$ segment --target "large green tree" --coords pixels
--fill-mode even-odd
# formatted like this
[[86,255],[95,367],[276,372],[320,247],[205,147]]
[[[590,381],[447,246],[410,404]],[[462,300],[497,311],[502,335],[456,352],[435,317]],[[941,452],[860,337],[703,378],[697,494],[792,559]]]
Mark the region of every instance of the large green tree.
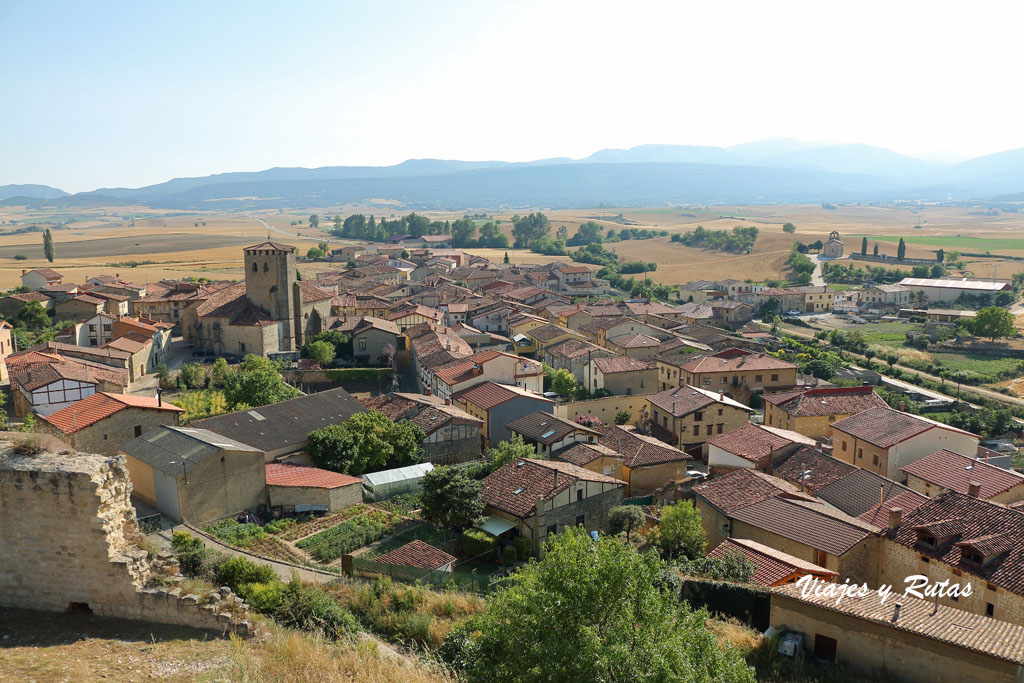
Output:
[[706,543],[706,539],[699,515],[691,501],[683,501],[676,504],[662,509],[662,516],[659,526],[658,543],[664,553],[668,556],[673,557],[681,555],[691,559],[703,555]]
[[628,681],[679,681],[754,682],[754,673],[735,649],[721,650],[714,635],[706,628],[706,611],[693,611],[662,581],[667,566],[652,552],[641,554],[619,540],[606,536],[595,544],[582,528],[571,528],[549,537],[544,560],[524,566],[511,576],[512,585],[490,599],[487,611],[450,635],[441,653],[459,652],[453,658],[469,682]]
[[437,467],[423,477],[420,497],[421,511],[424,520],[439,527],[456,531],[472,527],[483,518],[484,503],[482,499],[483,482],[469,478],[463,469],[452,467]]
[[51,230],[48,227],[44,232],[43,238],[44,246],[44,254],[49,262],[53,262],[55,258],[55,247],[53,237]]
[[265,357],[250,354],[246,356],[236,371],[231,373],[226,377],[224,390],[228,408],[236,409],[240,406],[258,407],[293,398],[299,395],[299,391],[284,382],[275,364]]
[[328,426],[311,432],[308,436],[307,450],[317,466],[334,471],[358,476],[368,471],[411,465],[419,462],[422,451],[421,443],[425,435],[421,428],[410,422],[396,423],[378,411],[366,411],[354,415],[342,424]]
[[28,330],[38,330],[48,327],[52,322],[46,310],[40,302],[34,300],[29,302],[19,310],[15,317],[18,323],[22,325]]
[[324,340],[310,341],[305,347],[305,355],[319,363],[320,365],[325,367],[331,364],[336,355],[336,347],[331,343]]
[[551,227],[550,221],[545,214],[538,212],[522,217],[517,215],[513,219],[513,233],[515,240],[515,246],[518,248],[524,248],[534,241],[543,237],[547,236],[550,231]]
[[311,214],[309,217],[309,225],[314,229],[318,228],[319,224],[319,218],[318,214]]
[[906,248],[906,244],[904,239],[900,238],[897,248],[897,260],[902,260],[905,258]]
[[497,446],[488,449],[485,455],[492,471],[496,470],[508,463],[518,460],[539,457],[533,444],[526,444],[521,435],[516,434],[509,440],[500,442]]
[[1015,336],[1016,332],[1013,314],[1003,308],[996,306],[992,306],[978,311],[976,316],[970,325],[971,332],[976,336],[992,339]]
[[473,220],[467,219],[460,219],[451,223],[452,246],[457,247],[469,247],[474,245],[477,229]]
[[643,510],[640,506],[634,505],[622,505],[611,508],[608,514],[608,519],[609,531],[613,534],[626,533],[627,542],[629,541],[632,531],[643,527],[645,522],[645,515]]

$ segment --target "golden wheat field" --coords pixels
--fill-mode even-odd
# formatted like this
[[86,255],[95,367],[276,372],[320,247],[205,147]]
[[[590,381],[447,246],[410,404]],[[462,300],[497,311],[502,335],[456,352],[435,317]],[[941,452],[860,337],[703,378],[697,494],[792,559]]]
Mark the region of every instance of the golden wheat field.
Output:
[[[320,230],[308,226],[309,211],[265,211],[238,213],[156,211],[146,207],[126,206],[68,211],[29,211],[22,207],[0,207],[0,289],[18,286],[22,269],[52,266],[77,283],[98,274],[117,274],[139,284],[168,277],[242,278],[241,247],[269,238],[296,246],[301,254],[321,240],[338,247],[344,242],[329,236],[330,216],[364,212],[391,218],[406,212],[399,207],[371,207],[347,206],[316,210],[321,216]],[[896,255],[896,238],[908,238],[907,256],[933,258],[935,248],[953,249],[963,240],[967,252],[974,244],[998,254],[1024,257],[1024,215],[1004,213],[992,217],[966,208],[933,207],[920,210],[873,206],[842,206],[833,211],[810,205],[788,206],[754,206],[557,210],[546,211],[553,225],[552,236],[563,225],[571,236],[584,221],[595,220],[607,229],[644,228],[680,233],[701,225],[708,229],[730,230],[738,226],[756,226],[761,231],[753,254],[740,255],[686,247],[662,237],[648,240],[630,240],[607,245],[624,260],[641,260],[659,264],[652,278],[661,283],[680,283],[709,278],[767,279],[780,277],[792,242],[826,240],[832,230],[838,231],[848,251],[859,251],[862,234],[879,245],[881,253]],[[977,276],[1007,276],[1024,267],[1013,261],[964,257],[966,271]],[[14,232],[33,224],[42,226],[71,221],[54,232],[57,259],[50,265],[43,257],[41,232]],[[546,263],[565,259],[509,249],[510,259],[516,263]],[[475,249],[470,251],[500,262],[505,250]],[[491,214],[510,235],[512,212]],[[427,212],[428,217],[451,221],[463,215],[455,212]],[[302,265],[304,273],[338,267],[334,264]],[[796,234],[783,233],[781,226],[790,221],[797,227]]]

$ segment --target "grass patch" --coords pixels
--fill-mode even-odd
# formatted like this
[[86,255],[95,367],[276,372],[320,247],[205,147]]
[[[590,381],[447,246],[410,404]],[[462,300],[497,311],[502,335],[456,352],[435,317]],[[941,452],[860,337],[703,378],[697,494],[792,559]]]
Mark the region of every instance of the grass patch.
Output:
[[1011,358],[1004,358],[974,354],[950,353],[935,352],[931,354],[934,362],[955,371],[962,371],[994,378],[1001,373],[1015,371],[1021,359]]

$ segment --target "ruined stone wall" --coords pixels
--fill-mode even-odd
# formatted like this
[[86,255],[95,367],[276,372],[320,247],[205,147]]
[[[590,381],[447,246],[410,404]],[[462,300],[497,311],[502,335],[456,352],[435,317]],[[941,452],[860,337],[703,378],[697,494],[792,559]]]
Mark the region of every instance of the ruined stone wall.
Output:
[[[147,551],[143,549],[130,499],[131,486],[122,456],[109,457],[68,451],[21,455],[12,450],[16,436],[0,432],[0,604],[49,611],[87,608],[102,616],[184,625],[247,634],[251,624],[243,620],[244,610],[234,596],[182,595],[181,589],[146,588],[152,573]],[[174,585],[175,577],[165,576],[165,582]]]

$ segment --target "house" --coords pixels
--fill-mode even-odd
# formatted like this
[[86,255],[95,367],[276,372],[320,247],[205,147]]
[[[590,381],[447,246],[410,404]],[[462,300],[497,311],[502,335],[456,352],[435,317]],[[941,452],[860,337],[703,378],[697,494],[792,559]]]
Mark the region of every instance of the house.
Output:
[[297,513],[320,512],[331,514],[341,511],[362,502],[362,482],[360,478],[313,467],[277,462],[265,464],[265,476],[269,507],[279,508],[286,513]]
[[62,284],[58,284],[46,285],[37,291],[53,299],[55,304],[61,303],[77,296],[82,293],[80,286],[71,283],[66,283]]
[[122,295],[112,294],[91,289],[86,292],[88,296],[105,301],[105,307],[106,312],[114,316],[126,316],[129,312],[129,297]]
[[[632,426],[610,425],[595,428],[600,435],[600,444],[618,454],[620,469],[617,477],[626,483],[628,496],[645,496],[670,481],[681,481],[687,477],[691,456],[684,452],[666,444],[651,436],[639,433]],[[569,461],[570,456],[563,451],[553,456]]]
[[[800,297],[799,304],[794,303],[793,307],[805,313],[819,313],[832,311],[835,303],[836,292],[828,289],[827,285],[821,286],[808,285],[804,286],[791,287],[787,291]],[[788,303],[784,298],[784,303]]]
[[747,424],[731,431],[713,437],[707,441],[707,455],[709,472],[713,474],[726,473],[738,468],[753,468],[766,472],[771,471],[773,459],[797,449],[802,445],[815,446],[814,440],[789,431],[752,424]]
[[[357,365],[382,365],[386,362],[390,363],[399,347],[399,338],[401,334],[399,328],[394,322],[380,318],[363,316],[359,321],[351,333],[354,359]],[[391,349],[391,354],[384,354],[387,347]]]
[[835,580],[837,573],[833,571],[806,561],[789,554],[749,539],[727,538],[706,555],[710,559],[722,560],[732,553],[738,553],[748,559],[755,568],[749,583],[770,587],[794,583],[803,576],[808,575],[827,583]]
[[443,318],[443,314],[440,311],[420,305],[415,305],[390,313],[387,317],[389,321],[396,325],[403,334],[408,328],[417,325],[425,323],[440,324]]
[[1009,505],[1024,500],[1024,474],[992,465],[969,456],[942,449],[900,468],[907,481],[908,487],[929,498],[949,490],[968,495],[974,495],[990,501]]
[[[572,330],[548,323],[544,323],[539,326],[534,327],[523,332],[530,344],[525,348],[518,345],[520,340],[518,334],[512,336],[513,340],[517,342],[517,352],[521,354],[531,352],[541,355],[547,347],[572,339],[579,339],[580,335]],[[524,349],[529,347],[530,351]]]
[[548,536],[568,527],[581,526],[588,530],[606,531],[607,515],[610,509],[622,503],[624,482],[564,462],[530,459],[509,462],[483,479],[484,514],[504,522],[505,531],[516,531],[515,535],[530,538],[533,542],[533,552],[538,557],[542,557],[544,544]]
[[509,423],[508,428],[513,434],[522,436],[525,443],[534,445],[538,454],[546,456],[569,445],[577,443],[596,443],[600,436],[598,431],[542,411],[537,411]]
[[486,381],[453,394],[451,398],[453,404],[478,418],[484,421],[482,433],[485,447],[493,446],[510,438],[511,434],[508,425],[518,419],[536,411],[554,413],[554,401],[534,392],[516,386],[501,384],[491,381]]
[[114,339],[129,336],[141,342],[145,337],[151,340],[150,350],[151,354],[147,364],[152,369],[166,360],[170,350],[173,325],[169,323],[161,322],[145,318],[135,318],[125,316],[113,321],[111,333]]
[[591,392],[604,389],[615,395],[623,395],[644,394],[654,390],[657,384],[657,367],[653,364],[625,356],[602,356],[591,360],[585,372],[584,385]]
[[884,407],[877,407],[857,414],[832,424],[830,432],[834,457],[893,479],[899,478],[902,467],[944,448],[959,453],[976,453],[979,442],[978,436],[933,420]]
[[57,302],[54,307],[56,320],[79,320],[97,315],[104,312],[106,301],[88,294],[79,294],[65,300]]
[[152,429],[164,425],[178,425],[183,409],[157,397],[151,397],[103,392],[98,392],[48,415],[41,416],[38,425],[38,431],[52,434],[63,440],[79,451],[109,455],[116,455],[124,444]]
[[411,421],[426,433],[421,445],[424,451],[422,460],[440,465],[449,465],[479,458],[481,453],[483,420],[453,405],[449,401],[433,396],[404,393],[394,393],[363,398],[360,402],[369,410],[376,410],[394,421]]
[[117,318],[105,312],[94,315],[79,322],[74,323],[53,338],[57,341],[71,345],[97,347],[105,345],[114,338],[113,325]]
[[653,435],[692,454],[699,452],[706,441],[713,436],[730,432],[747,424],[752,409],[720,393],[687,385],[683,385],[648,396],[649,410]]
[[417,539],[373,559],[375,563],[403,568],[410,568],[436,574],[447,575],[452,573],[457,558],[442,550]]
[[259,450],[203,429],[165,425],[149,431],[124,445],[121,450],[133,487],[133,495],[156,508],[163,517],[175,522],[185,521],[197,524],[234,516],[244,511],[254,511],[266,501],[266,484],[263,453]]
[[910,290],[898,284],[880,284],[863,288],[860,293],[858,301],[862,305],[866,304],[870,308],[884,306],[894,306],[899,307],[908,305]]
[[434,369],[431,385],[432,393],[441,398],[450,398],[454,393],[486,381],[517,386],[532,392],[542,393],[544,374],[541,362],[513,354],[487,349],[466,358],[456,360]]
[[191,305],[202,300],[209,293],[223,287],[227,283],[201,285],[192,282],[179,280],[162,283],[158,286],[147,285],[146,294],[129,301],[130,314],[137,317],[167,323],[180,328],[183,313]]
[[582,339],[569,339],[557,344],[546,346],[543,353],[543,360],[555,369],[568,369],[578,381],[586,386],[586,369],[592,359],[606,357],[614,357],[614,353],[607,349]]
[[15,319],[19,312],[31,301],[38,301],[43,308],[48,310],[53,308],[54,300],[42,292],[33,291],[10,295],[0,298],[0,315],[9,320]]
[[286,461],[298,464],[312,464],[302,452],[306,445],[308,433],[330,425],[344,423],[356,413],[362,412],[366,409],[342,387],[247,410],[243,410],[193,421],[190,425],[251,446],[265,453],[267,462]]
[[659,351],[661,343],[659,339],[643,333],[632,333],[610,338],[605,341],[605,346],[617,355],[638,359],[646,359],[656,355]]
[[33,412],[42,416],[51,414],[99,391],[125,393],[129,382],[127,370],[115,368],[95,362],[73,358],[47,351],[27,351],[8,357],[8,369],[12,388],[14,413],[17,418]]
[[888,524],[884,529],[879,555],[879,581],[902,586],[906,576],[918,574],[927,576],[930,582],[971,583],[972,596],[941,597],[938,602],[971,613],[1020,625],[1024,623],[1024,524],[1024,512],[975,496],[946,491],[909,512],[895,506],[888,509]]
[[748,303],[742,301],[726,300],[712,301],[707,304],[712,310],[712,320],[716,323],[730,326],[731,327],[738,327],[752,320],[753,316],[753,307]]
[[982,280],[964,278],[960,279],[948,279],[914,278],[903,278],[898,284],[915,294],[923,297],[923,301],[930,303],[954,303],[962,294],[977,297],[985,294],[993,298],[1002,292],[1013,292],[1012,284],[1006,281]]
[[832,423],[846,418],[869,409],[886,406],[885,401],[869,386],[847,387],[800,388],[787,391],[763,394],[762,398],[765,406],[764,421],[765,425],[793,431],[815,439],[823,439],[829,436],[829,429]]
[[446,327],[440,327],[429,324],[422,324],[406,329],[406,335],[413,372],[419,380],[420,391],[428,393],[434,392],[435,383],[434,370],[452,362],[473,355],[473,351],[469,344],[451,329]]
[[656,360],[659,368],[659,385],[662,390],[685,384],[724,393],[741,402],[749,401],[752,394],[796,386],[798,365],[762,353],[736,348],[732,348],[708,354],[691,354],[681,357],[667,358],[659,356]]
[[827,594],[804,593],[802,585],[791,584],[772,588],[770,625],[776,629],[796,631],[802,635],[804,649],[818,660],[841,663],[859,673],[887,676],[910,683],[931,683],[935,681],[958,681],[977,683],[1014,683],[1019,680],[1024,660],[1024,627],[972,614],[911,595],[892,597],[884,603],[877,590],[870,590],[867,595],[838,601]]
[[58,272],[49,268],[41,268],[43,269],[22,270],[21,279],[22,286],[27,288],[31,291],[36,291],[48,286],[59,285],[63,283],[63,276]]
[[707,541],[707,550],[712,550],[731,535],[730,517],[737,510],[754,505],[769,498],[777,496],[786,496],[804,500],[811,500],[811,496],[803,493],[793,485],[764,473],[753,469],[738,469],[724,476],[715,478],[694,487],[694,505],[700,516]]

